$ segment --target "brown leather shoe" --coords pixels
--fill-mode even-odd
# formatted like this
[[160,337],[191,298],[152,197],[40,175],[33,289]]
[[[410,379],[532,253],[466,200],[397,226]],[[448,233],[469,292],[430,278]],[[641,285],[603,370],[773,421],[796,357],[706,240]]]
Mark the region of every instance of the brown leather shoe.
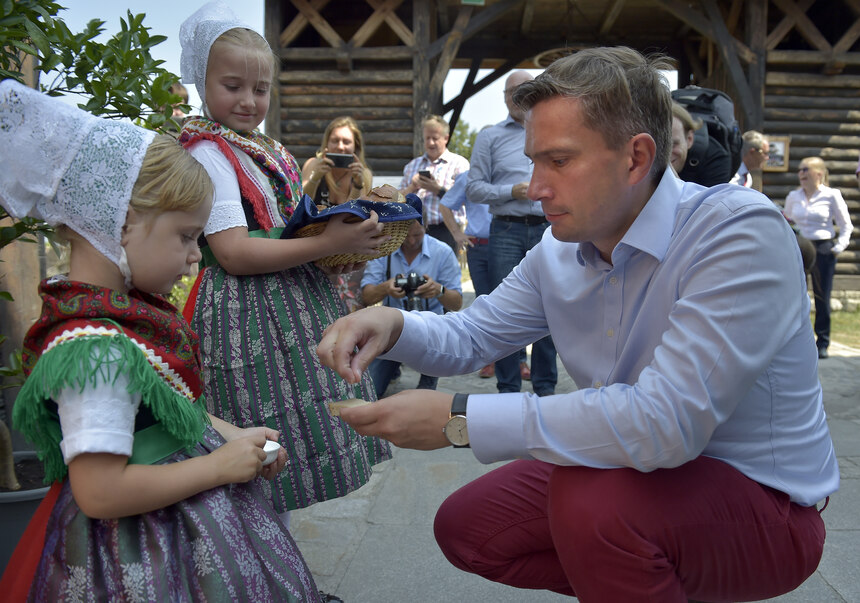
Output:
[[521,360],[520,365],[520,371],[521,379],[525,381],[531,381],[531,372],[527,363]]
[[479,377],[483,379],[490,378],[495,376],[494,364],[491,363],[482,368],[479,372]]

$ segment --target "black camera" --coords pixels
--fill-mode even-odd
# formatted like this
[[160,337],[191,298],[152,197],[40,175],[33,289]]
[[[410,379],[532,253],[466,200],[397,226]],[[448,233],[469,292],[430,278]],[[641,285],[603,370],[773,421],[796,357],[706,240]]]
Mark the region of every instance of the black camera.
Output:
[[427,309],[427,301],[414,294],[416,289],[427,282],[425,278],[415,272],[410,272],[408,275],[396,274],[394,281],[395,286],[404,290],[405,294],[403,301],[403,308],[408,311],[415,310],[423,310]]

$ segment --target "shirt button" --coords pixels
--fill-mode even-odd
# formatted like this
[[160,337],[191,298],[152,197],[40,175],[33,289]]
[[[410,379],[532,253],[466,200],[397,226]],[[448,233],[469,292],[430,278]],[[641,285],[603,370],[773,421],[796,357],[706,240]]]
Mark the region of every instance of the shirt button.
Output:
[[603,386],[603,383],[600,381],[598,381],[594,383],[594,387],[597,388],[599,388]]
[[610,277],[609,281],[611,285],[616,285],[618,281],[617,277],[613,276],[614,277]]
[[614,333],[614,329],[610,328],[611,329],[608,329],[606,333],[607,337],[613,337]]

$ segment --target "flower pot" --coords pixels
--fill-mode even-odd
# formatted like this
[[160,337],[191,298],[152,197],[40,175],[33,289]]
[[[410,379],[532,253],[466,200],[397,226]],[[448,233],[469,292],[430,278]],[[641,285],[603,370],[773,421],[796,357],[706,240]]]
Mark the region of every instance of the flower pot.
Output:
[[[0,492],[0,532],[3,536],[0,540],[0,574],[1,576],[20,538],[34,513],[49,490],[49,486],[32,489],[9,492]],[[14,456],[15,463],[27,459],[38,459],[35,451],[15,451]]]

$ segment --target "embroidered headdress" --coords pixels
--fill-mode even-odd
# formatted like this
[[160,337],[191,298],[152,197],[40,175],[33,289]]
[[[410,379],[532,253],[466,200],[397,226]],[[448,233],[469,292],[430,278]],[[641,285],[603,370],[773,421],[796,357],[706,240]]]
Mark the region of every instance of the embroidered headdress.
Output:
[[242,22],[227,5],[219,1],[213,1],[204,5],[184,21],[180,27],[179,38],[181,46],[180,65],[181,81],[186,84],[193,84],[196,88],[201,101],[205,104],[205,81],[209,54],[212,45],[220,36],[231,29],[242,28],[253,30],[250,26]]
[[40,219],[53,226],[64,224],[86,239],[100,252],[124,270],[121,259],[125,254],[120,242],[134,184],[138,177],[143,160],[154,133],[127,122],[101,119],[56,98],[47,96],[10,79],[0,83],[0,202],[10,215],[17,218],[28,216]]

